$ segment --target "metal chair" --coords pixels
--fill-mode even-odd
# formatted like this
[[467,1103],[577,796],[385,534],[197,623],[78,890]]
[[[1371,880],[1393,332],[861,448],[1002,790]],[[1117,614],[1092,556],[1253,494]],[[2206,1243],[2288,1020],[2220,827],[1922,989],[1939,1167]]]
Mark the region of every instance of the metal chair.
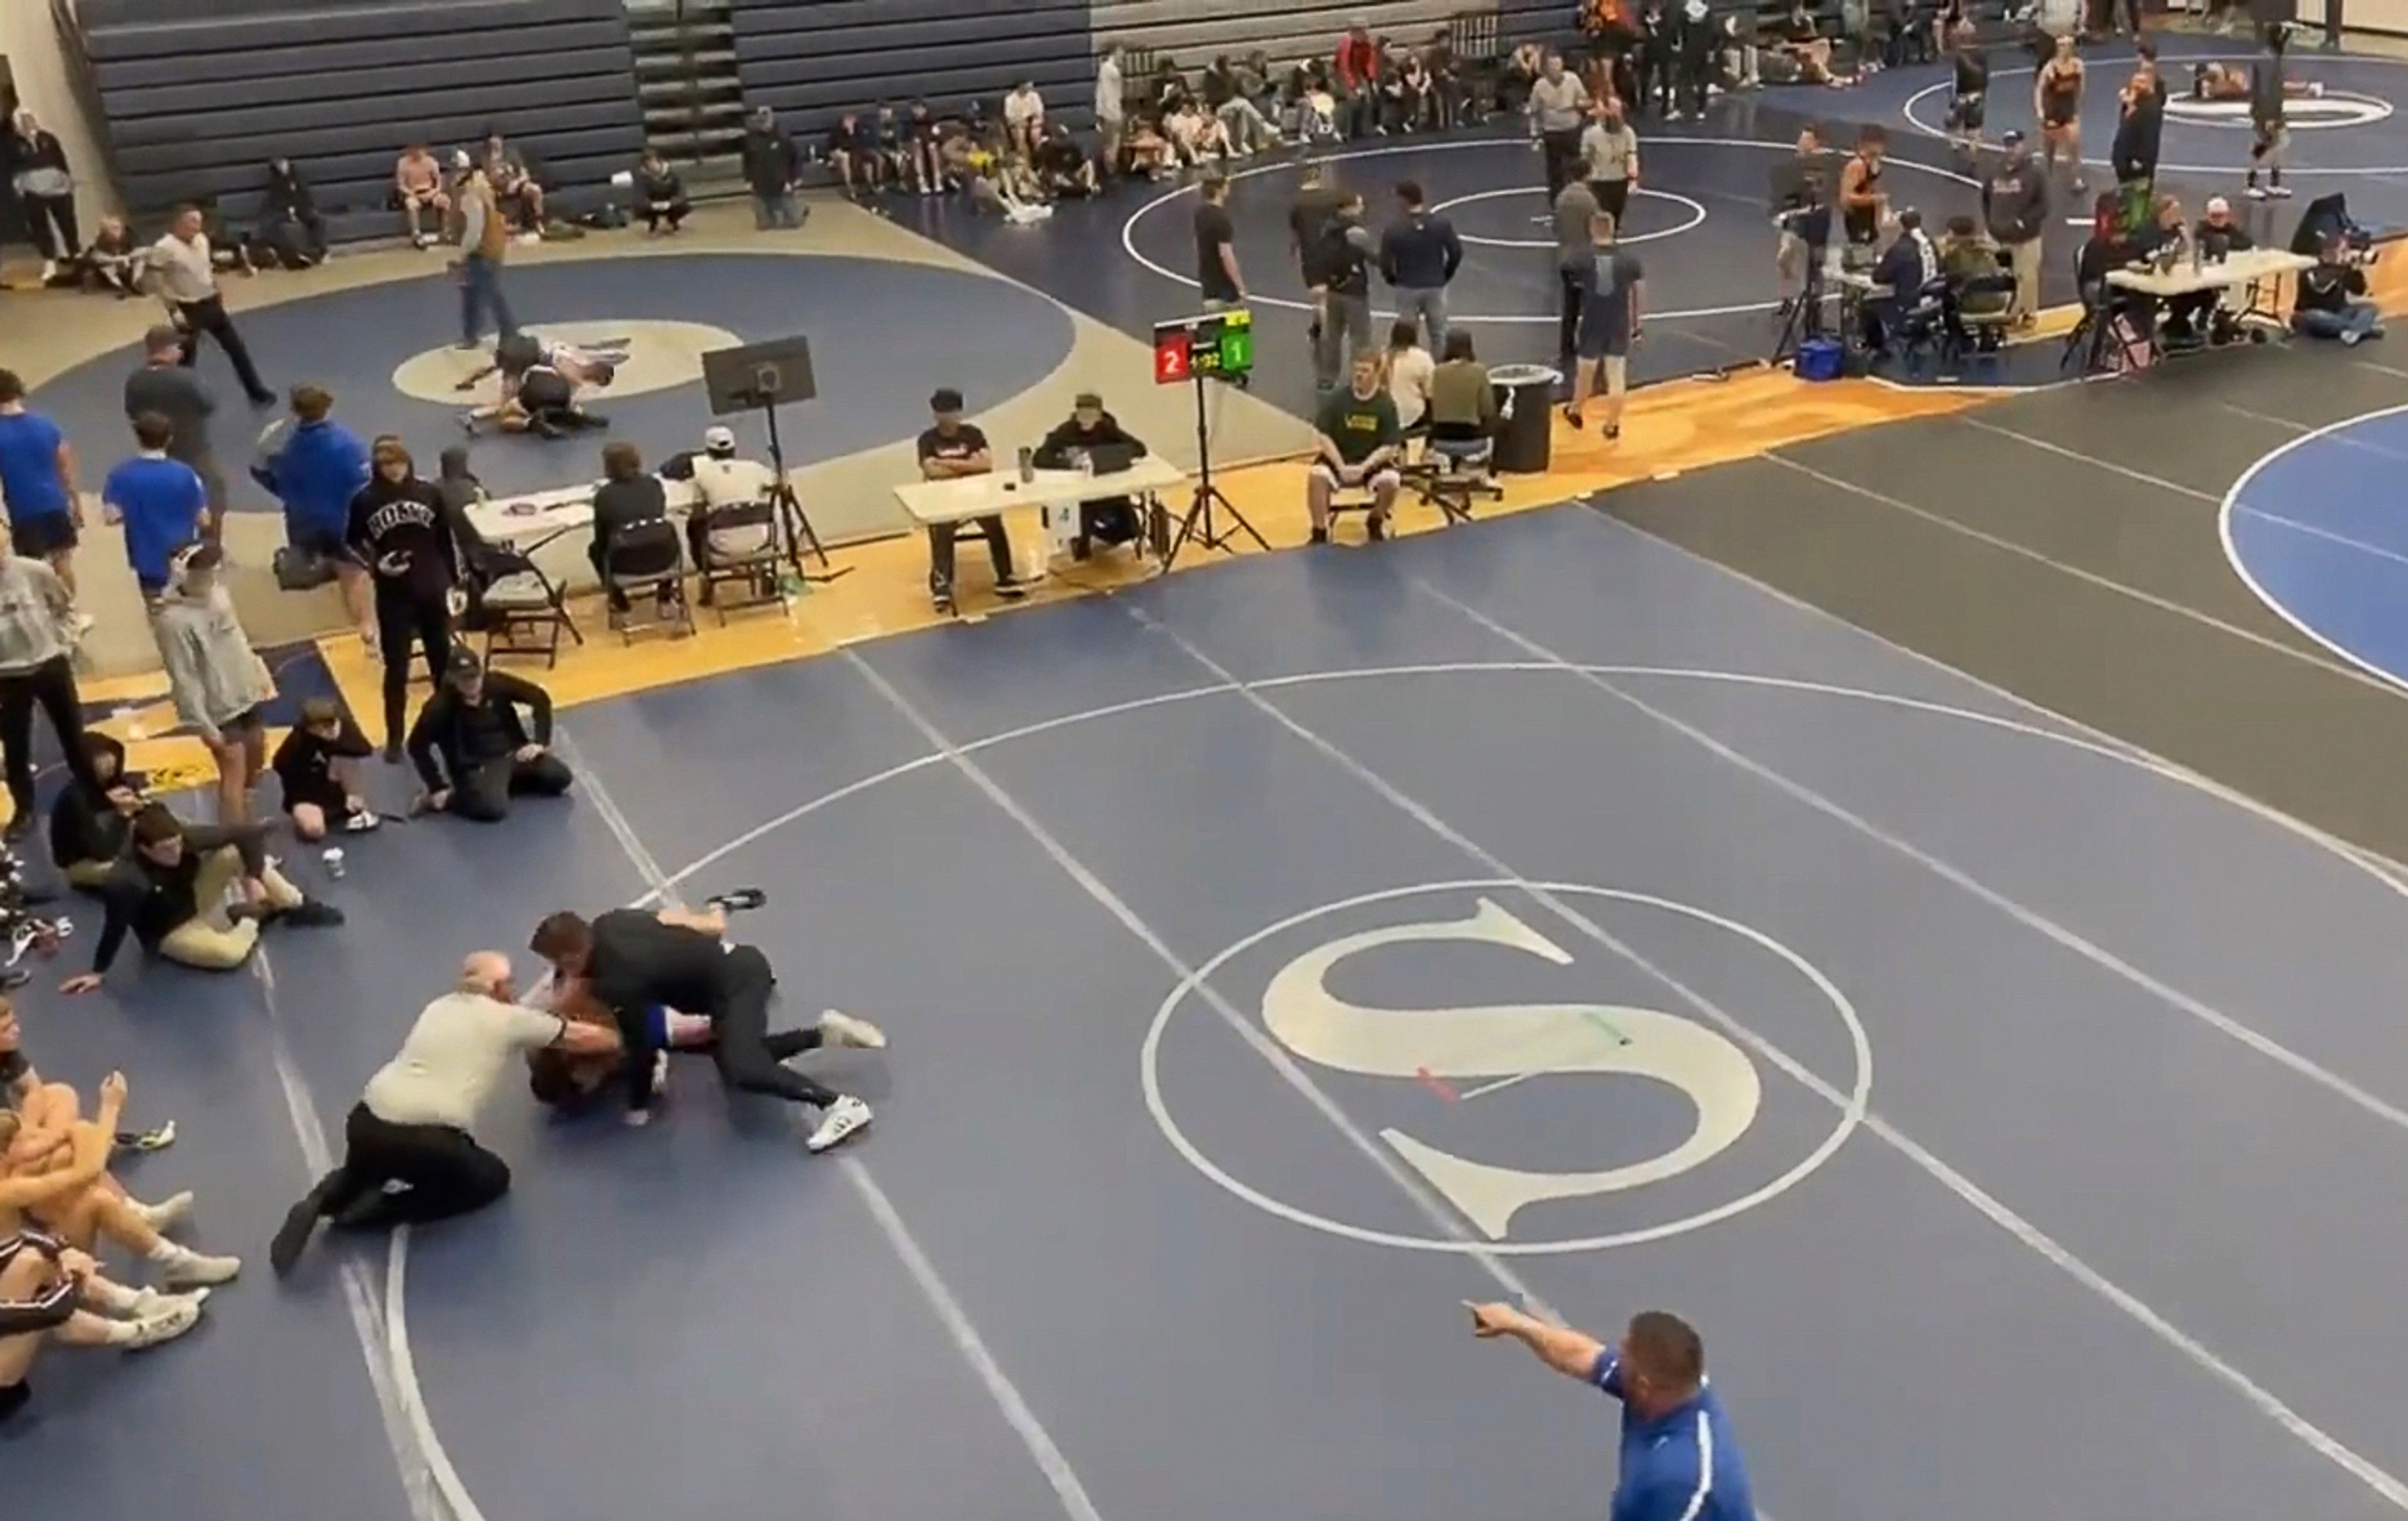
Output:
[[583,638],[566,604],[566,592],[526,554],[513,547],[485,539],[464,510],[452,515],[460,544],[469,605],[462,624],[467,632],[482,635],[487,663],[499,656],[543,654],[548,668],[555,667],[563,631],[580,645]]
[[638,605],[649,599],[655,610],[654,623],[687,635],[695,631],[684,584],[683,547],[678,528],[665,517],[644,519],[622,527],[612,535],[601,566],[610,627],[622,633],[623,642],[631,643]]
[[[781,562],[775,503],[767,499],[695,509],[691,539],[702,602],[716,611],[720,624],[724,627],[730,609],[757,607],[781,600],[779,572]],[[760,547],[745,552],[724,553],[714,547],[715,536],[751,529],[760,534]],[[739,588],[745,595],[731,603],[726,594],[728,588]]]

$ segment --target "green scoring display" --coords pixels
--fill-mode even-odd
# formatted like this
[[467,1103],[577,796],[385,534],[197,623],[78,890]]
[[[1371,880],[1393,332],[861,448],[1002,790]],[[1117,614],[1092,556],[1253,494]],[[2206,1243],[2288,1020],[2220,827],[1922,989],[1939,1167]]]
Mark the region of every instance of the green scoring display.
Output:
[[1154,371],[1158,384],[1178,384],[1200,377],[1247,375],[1253,367],[1254,345],[1252,312],[1241,309],[1158,323],[1154,328]]

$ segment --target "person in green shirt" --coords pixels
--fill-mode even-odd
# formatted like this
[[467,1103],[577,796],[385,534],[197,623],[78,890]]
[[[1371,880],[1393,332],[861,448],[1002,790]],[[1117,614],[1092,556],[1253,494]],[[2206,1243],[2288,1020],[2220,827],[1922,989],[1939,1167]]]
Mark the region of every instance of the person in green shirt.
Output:
[[1318,454],[1308,475],[1312,543],[1328,543],[1332,497],[1340,490],[1369,490],[1372,497],[1369,520],[1369,538],[1375,542],[1384,539],[1386,521],[1402,483],[1396,466],[1403,435],[1394,403],[1382,380],[1380,356],[1367,353],[1354,359],[1349,387],[1332,392],[1322,403],[1316,421]]

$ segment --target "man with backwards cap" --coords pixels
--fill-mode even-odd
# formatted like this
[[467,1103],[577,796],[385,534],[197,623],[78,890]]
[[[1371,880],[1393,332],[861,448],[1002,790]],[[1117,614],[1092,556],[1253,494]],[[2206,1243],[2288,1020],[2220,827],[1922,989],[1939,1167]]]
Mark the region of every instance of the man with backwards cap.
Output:
[[[772,497],[777,479],[769,465],[739,457],[736,434],[724,424],[713,424],[704,434],[704,452],[692,459],[693,480],[702,504],[686,517],[686,531],[691,562],[699,569],[716,562],[740,562],[768,548],[774,537],[774,517],[763,514],[749,515],[756,520],[714,526],[709,519],[720,509],[767,502]],[[702,601],[709,606],[714,594],[711,583],[703,584]]]
[[[568,791],[573,780],[567,766],[548,749],[552,729],[552,698],[538,684],[501,670],[488,671],[471,651],[455,646],[441,686],[422,710],[407,739],[407,751],[424,785],[423,806],[429,811],[446,811],[475,822],[498,822],[507,815],[511,798],[523,796],[558,796]],[[531,716],[532,730],[520,713],[523,709]]]
[[1505,1303],[1469,1304],[1476,1337],[1512,1339],[1526,1344],[1546,1366],[1623,1401],[1619,1476],[1610,1510],[1612,1521],[1756,1521],[1752,1487],[1727,1414],[1705,1375],[1701,1338],[1684,1320],[1665,1312],[1648,1311],[1631,1317],[1618,1344],[1610,1346],[1584,1332],[1551,1324]]

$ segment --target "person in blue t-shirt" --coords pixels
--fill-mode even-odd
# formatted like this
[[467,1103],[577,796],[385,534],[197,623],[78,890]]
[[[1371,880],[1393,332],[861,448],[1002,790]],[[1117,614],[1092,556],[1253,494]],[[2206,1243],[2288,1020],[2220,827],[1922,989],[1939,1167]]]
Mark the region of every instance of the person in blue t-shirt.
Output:
[[145,599],[155,601],[168,586],[174,552],[198,539],[208,528],[207,489],[194,467],[167,457],[166,450],[173,434],[172,423],[157,413],[143,413],[133,421],[139,453],[114,467],[103,486],[105,520],[124,525],[128,560]]
[[0,503],[6,506],[12,547],[18,554],[48,561],[72,597],[76,589],[71,560],[82,521],[73,452],[51,419],[25,408],[26,386],[16,373],[0,368]]
[[1667,1313],[1652,1311],[1633,1315],[1618,1345],[1609,1346],[1588,1334],[1545,1321],[1505,1303],[1468,1304],[1477,1337],[1519,1340],[1547,1366],[1623,1401],[1620,1471],[1611,1507],[1611,1521],[1756,1521],[1750,1483],[1727,1413],[1706,1379],[1701,1338],[1684,1320]]
[[293,424],[279,449],[251,467],[253,478],[277,496],[284,511],[287,545],[296,553],[331,565],[352,624],[367,649],[376,649],[378,625],[372,612],[370,574],[347,546],[351,502],[370,479],[368,448],[357,436],[331,419],[333,398],[323,388],[305,382],[289,393]]

